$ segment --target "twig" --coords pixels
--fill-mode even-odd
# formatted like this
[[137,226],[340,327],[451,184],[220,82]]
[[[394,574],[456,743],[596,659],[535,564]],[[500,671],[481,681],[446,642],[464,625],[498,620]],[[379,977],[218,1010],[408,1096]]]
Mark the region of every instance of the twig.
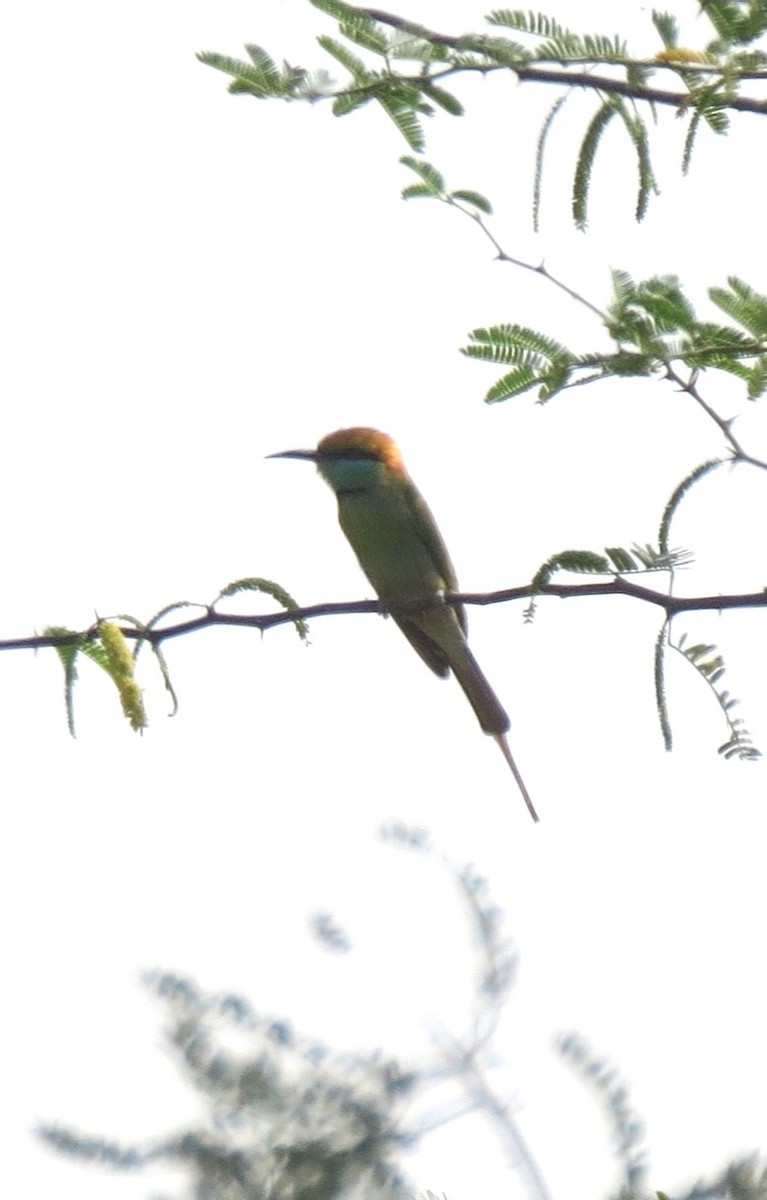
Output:
[[752,456],[746,452],[732,430],[733,419],[726,419],[720,416],[707,402],[701,395],[697,389],[694,375],[686,382],[668,362],[666,368],[666,378],[676,384],[680,390],[690,395],[711,420],[716,424],[723,434],[733,454],[734,460],[749,464],[760,469],[767,470],[767,463]]
[[[454,593],[445,597],[445,602],[454,605],[486,606],[530,598],[551,597],[565,599],[601,596],[623,596],[661,607],[669,617],[682,612],[723,610],[767,607],[767,588],[760,592],[696,597],[674,596],[638,585],[621,575],[604,582],[577,584],[547,584],[537,589],[528,584],[486,593]],[[364,600],[351,602],[324,602],[287,611],[259,614],[237,614],[221,612],[211,606],[201,605],[203,612],[201,616],[163,627],[139,628],[132,626],[120,626],[126,639],[158,645],[167,640],[215,627],[230,626],[256,629],[262,632],[275,627],[324,616],[367,614],[387,615],[380,601]],[[97,624],[80,632],[35,635],[21,638],[0,640],[0,650],[26,650],[77,645],[84,640],[96,640],[99,635]],[[423,608],[425,603],[417,600],[412,607]]]
[[517,258],[507,253],[488,227],[480,214],[457,201],[450,194],[440,198],[451,207],[455,208],[474,221],[496,250],[497,261],[502,261],[539,275],[564,292],[571,298],[591,311],[603,321],[606,317],[606,313],[574,289],[550,273],[543,262],[537,265]]

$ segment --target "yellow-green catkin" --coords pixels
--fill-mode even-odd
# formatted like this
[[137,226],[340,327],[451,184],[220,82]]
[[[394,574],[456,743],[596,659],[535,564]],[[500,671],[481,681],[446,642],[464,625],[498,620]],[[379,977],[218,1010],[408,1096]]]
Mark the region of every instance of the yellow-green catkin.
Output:
[[146,727],[147,722],[142,693],[135,679],[134,670],[134,660],[127,641],[119,626],[113,621],[101,620],[98,627],[100,639],[107,658],[107,669],[117,688],[123,712],[134,730],[140,730]]

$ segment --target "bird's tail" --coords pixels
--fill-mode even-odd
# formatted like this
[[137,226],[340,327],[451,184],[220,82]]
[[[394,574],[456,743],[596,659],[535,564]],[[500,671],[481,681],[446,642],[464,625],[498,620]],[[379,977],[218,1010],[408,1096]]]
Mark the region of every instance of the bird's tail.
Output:
[[528,792],[523,779],[518,769],[511,753],[505,733],[494,735],[495,739],[499,745],[510,768],[532,818],[535,822],[539,822],[539,818]]
[[452,654],[450,660],[454,674],[471,705],[484,732],[493,736],[500,748],[509,766],[533,820],[537,822],[539,819],[524,782],[511,753],[506,736],[510,726],[509,718],[474,657],[466,642],[464,638],[461,652]]
[[508,716],[473,655],[463,635],[460,643],[450,656],[450,665],[460,685],[473,709],[481,727],[485,733],[496,736],[505,734],[510,729],[510,721]]

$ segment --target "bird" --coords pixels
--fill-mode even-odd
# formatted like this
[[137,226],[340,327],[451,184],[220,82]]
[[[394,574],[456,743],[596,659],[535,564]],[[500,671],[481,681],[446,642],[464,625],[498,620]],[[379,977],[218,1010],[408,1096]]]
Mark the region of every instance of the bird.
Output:
[[405,467],[399,447],[392,437],[373,428],[361,426],[337,430],[322,437],[315,450],[287,450],[267,457],[312,461],[337,498],[339,523],[364,572],[386,610],[424,662],[440,677],[447,677],[452,670],[485,733],[496,739],[534,821],[540,820],[508,745],[509,718],[467,644],[467,617],[463,605],[445,602],[445,594],[457,591],[457,576],[436,521]]

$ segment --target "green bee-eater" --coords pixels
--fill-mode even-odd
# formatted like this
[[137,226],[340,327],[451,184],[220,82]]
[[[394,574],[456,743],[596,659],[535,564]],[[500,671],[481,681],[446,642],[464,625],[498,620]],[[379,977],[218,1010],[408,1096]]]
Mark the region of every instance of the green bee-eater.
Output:
[[497,740],[534,820],[539,820],[505,737],[511,722],[472,654],[466,639],[467,622],[463,607],[444,603],[444,593],[458,590],[455,572],[438,528],[428,506],[407,473],[394,439],[372,428],[356,427],[327,434],[314,450],[289,450],[269,457],[311,460],[337,496],[339,523],[377,595],[419,655],[436,674],[445,678],[452,669],[479,721],[482,730]]

